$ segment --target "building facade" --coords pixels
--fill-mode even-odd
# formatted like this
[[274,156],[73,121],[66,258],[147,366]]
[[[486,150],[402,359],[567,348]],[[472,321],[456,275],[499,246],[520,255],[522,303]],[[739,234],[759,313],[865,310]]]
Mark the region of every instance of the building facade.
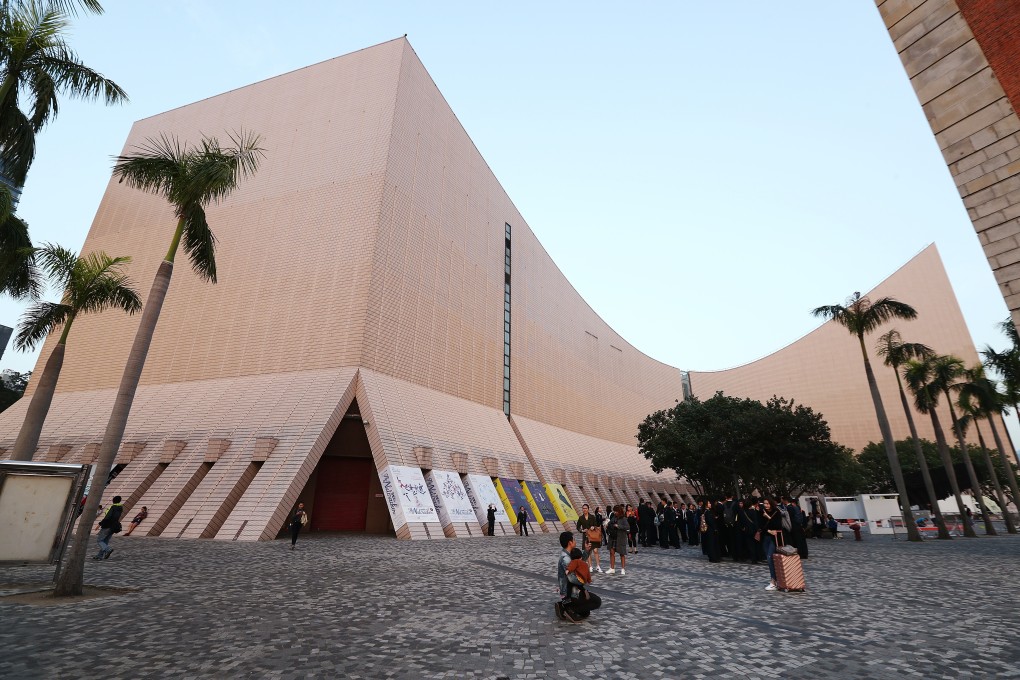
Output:
[[[655,475],[635,446],[636,425],[649,413],[671,405],[684,394],[682,371],[644,356],[610,328],[575,292],[514,206],[405,39],[398,39],[141,120],[133,126],[124,152],[163,132],[194,141],[203,133],[243,127],[261,133],[267,161],[227,201],[206,211],[218,241],[218,284],[205,283],[180,260],[156,331],[107,495],[149,507],[149,519],[136,535],[268,541],[280,532],[296,502],[306,502],[313,529],[393,533],[402,538],[440,538],[479,535],[489,504],[498,505],[497,534],[513,535],[512,512],[526,504],[542,530],[557,531],[581,503],[608,505],[645,499],[682,498],[691,490],[668,475]],[[94,460],[139,319],[111,311],[78,319],[36,459],[87,463]],[[160,262],[176,221],[164,201],[111,180],[82,250],[133,256],[129,271],[135,282],[149,282]],[[28,399],[0,415],[0,450],[13,445]],[[936,256],[919,264],[918,277],[941,272]],[[935,306],[948,287],[923,286]],[[56,338],[49,339],[39,360],[44,362]],[[946,325],[957,332],[958,312]]]
[[1020,116],[1020,3],[1009,0],[876,0],[877,6],[949,168],[1015,323],[1020,324]]

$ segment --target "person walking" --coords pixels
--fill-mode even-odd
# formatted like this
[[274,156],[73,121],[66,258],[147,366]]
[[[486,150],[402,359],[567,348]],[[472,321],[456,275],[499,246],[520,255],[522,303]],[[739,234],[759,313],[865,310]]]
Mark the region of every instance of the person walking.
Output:
[[295,549],[297,539],[302,527],[308,523],[308,514],[305,512],[303,503],[298,503],[297,507],[291,517],[290,523],[291,541],[291,550]]
[[487,510],[487,536],[494,536],[494,529],[496,517],[496,509],[495,505],[490,503]]
[[123,529],[120,520],[123,514],[124,508],[122,501],[122,497],[118,495],[113,498],[111,505],[102,519],[99,524],[99,531],[97,539],[99,551],[93,559],[98,560],[108,559],[113,551],[109,544],[113,534],[118,533]]
[[133,518],[127,531],[124,535],[126,536],[130,536],[140,523],[146,519],[148,515],[147,507],[143,506],[141,511]]
[[528,513],[523,505],[519,507],[519,511],[517,514],[517,522],[520,528],[520,536],[526,537],[529,535],[527,522],[528,518]]

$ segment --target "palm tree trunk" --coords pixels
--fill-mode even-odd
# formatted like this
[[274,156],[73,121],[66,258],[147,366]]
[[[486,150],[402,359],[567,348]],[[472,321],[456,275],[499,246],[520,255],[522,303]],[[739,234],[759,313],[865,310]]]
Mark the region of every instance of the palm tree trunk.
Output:
[[966,443],[961,426],[953,408],[951,398],[948,390],[944,390],[955,433],[968,474],[971,486],[971,490],[974,495],[985,526],[986,535],[997,535],[989,514],[983,500],[982,491]]
[[66,345],[62,342],[58,342],[54,347],[45,365],[44,370],[31,400],[12,452],[11,460],[20,461],[31,461],[36,451],[43,426],[48,413],[63,364]]
[[[1005,453],[1005,449],[997,427],[994,421],[994,416],[990,416],[989,421],[1000,459],[1005,468],[1004,473],[1011,490],[1013,499],[1014,506],[1020,509],[1020,484],[1017,479],[1016,470],[1012,465]],[[1004,512],[1009,512],[1004,507]]]
[[887,455],[899,497],[903,521],[907,530],[909,540],[918,542],[922,540],[911,511],[904,480],[889,422],[884,408],[864,342],[862,334],[859,339],[865,366],[865,370],[879,425],[885,445]]
[[143,309],[142,317],[131,349],[99,452],[93,480],[70,553],[60,570],[54,592],[56,596],[80,595],[82,591],[84,566],[91,531],[109,472],[121,443],[135,393],[173,272],[173,262],[165,259],[160,265]]
[[963,524],[965,537],[976,537],[976,533],[970,523],[966,521],[966,507],[963,502],[958,482],[946,439],[937,414],[937,410],[934,405],[930,408],[929,413],[935,433],[939,452],[957,504],[960,520]]
[[1004,522],[1008,533],[1012,534],[1016,534],[1017,530],[1008,512],[1004,493],[994,466],[993,465],[981,431],[979,425],[979,421],[975,418],[974,423],[978,436],[980,448],[983,455],[984,462],[989,472],[990,478],[996,493],[996,498],[1001,508]]
[[897,366],[893,366],[897,381],[901,402],[908,424],[915,452],[932,511],[935,517],[936,525],[938,529],[938,539],[951,540],[951,536],[942,514],[934,488],[927,462],[922,450],[909,403],[902,385]]

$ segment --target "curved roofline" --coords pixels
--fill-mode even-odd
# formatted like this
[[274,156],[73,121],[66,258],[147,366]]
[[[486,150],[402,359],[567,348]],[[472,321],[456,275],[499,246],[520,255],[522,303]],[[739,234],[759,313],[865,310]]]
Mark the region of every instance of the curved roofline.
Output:
[[[781,347],[757,358],[747,362],[719,369],[707,370],[690,369],[689,372],[704,374],[722,373],[749,366],[765,360],[795,345],[825,326],[834,322],[830,320],[821,324]],[[941,259],[935,242],[933,241],[921,249],[891,273],[870,288],[866,295],[870,295],[878,288],[896,275],[927,250],[934,248],[937,256]]]

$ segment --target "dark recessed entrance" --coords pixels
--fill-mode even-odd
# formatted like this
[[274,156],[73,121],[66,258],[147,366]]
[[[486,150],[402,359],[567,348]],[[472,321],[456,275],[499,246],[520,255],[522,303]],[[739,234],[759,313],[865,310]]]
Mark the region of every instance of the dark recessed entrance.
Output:
[[[319,463],[300,494],[298,501],[303,502],[310,515],[309,531],[314,532],[349,531],[386,534],[393,532],[365,428],[356,400],[348,410],[322,455]],[[287,530],[284,526],[281,535]]]
[[358,458],[325,456],[319,464],[313,507],[314,511],[311,515],[311,530],[316,531],[365,531],[371,475],[374,471],[374,464],[371,458]]

